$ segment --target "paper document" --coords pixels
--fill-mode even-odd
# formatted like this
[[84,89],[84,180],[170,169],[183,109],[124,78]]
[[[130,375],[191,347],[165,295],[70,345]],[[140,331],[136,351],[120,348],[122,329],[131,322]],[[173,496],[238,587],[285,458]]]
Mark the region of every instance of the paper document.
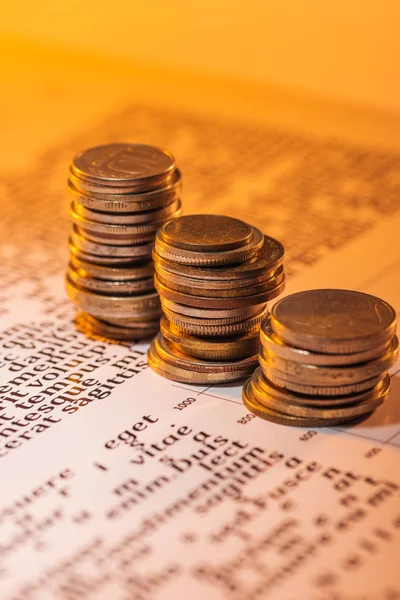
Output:
[[[188,597],[192,600],[400,600],[400,365],[393,367],[391,399],[364,422],[351,426],[311,430],[274,425],[249,414],[241,401],[241,386],[199,387],[171,382],[152,373],[146,363],[147,344],[114,343],[77,330],[74,309],[63,290],[70,226],[66,188],[67,169],[73,155],[87,146],[114,141],[153,143],[168,147],[176,156],[184,177],[183,212],[216,212],[246,219],[283,243],[286,250],[287,293],[320,286],[352,288],[382,297],[400,311],[400,269],[399,154],[392,148],[342,140],[264,122],[246,108],[239,119],[208,109],[187,108],[155,96],[131,98],[127,81],[106,90],[95,107],[84,89],[86,77],[75,65],[43,72],[39,63],[32,72],[32,103],[39,117],[23,115],[18,126],[19,105],[11,96],[1,100],[14,127],[0,170],[2,201],[1,225],[0,382],[0,600],[72,600],[83,598],[105,600],[165,600]],[[74,72],[84,91],[74,110],[68,84]],[[99,92],[103,82],[100,69],[90,73]]]

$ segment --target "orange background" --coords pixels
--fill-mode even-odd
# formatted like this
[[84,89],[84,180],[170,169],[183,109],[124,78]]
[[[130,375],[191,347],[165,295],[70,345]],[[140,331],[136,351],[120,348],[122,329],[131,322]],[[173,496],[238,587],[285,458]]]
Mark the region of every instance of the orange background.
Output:
[[139,63],[157,65],[266,83],[363,105],[391,111],[400,111],[400,36],[398,32],[400,21],[400,2],[396,0],[237,0],[141,0],[15,0],[3,4],[0,25],[0,36],[50,43],[84,52],[129,58]]

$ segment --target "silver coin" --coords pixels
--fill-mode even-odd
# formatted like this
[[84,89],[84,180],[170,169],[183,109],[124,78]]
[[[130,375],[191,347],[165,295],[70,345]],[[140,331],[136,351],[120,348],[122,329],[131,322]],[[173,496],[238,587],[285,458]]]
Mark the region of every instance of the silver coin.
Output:
[[161,313],[158,294],[154,293],[140,295],[112,296],[88,291],[78,287],[70,280],[66,276],[66,288],[67,294],[72,302],[78,306],[81,310],[101,319],[116,318],[141,318],[150,319],[159,317]]
[[109,234],[94,232],[80,226],[74,225],[75,231],[80,235],[93,242],[104,244],[111,246],[133,246],[137,244],[141,244],[150,242],[154,240],[154,233],[150,233],[134,236],[121,233],[111,233]]
[[67,270],[67,276],[74,284],[83,289],[117,296],[129,294],[142,294],[154,291],[154,283],[152,277],[142,279],[128,280],[108,280],[95,278],[82,274],[82,272],[76,271],[71,264]]
[[152,146],[139,144],[115,143],[90,148],[76,155],[72,161],[71,168],[74,175],[78,178],[98,184],[108,184],[112,186],[133,187],[140,189],[150,189],[154,181],[164,181],[172,174],[175,168],[175,160],[171,153],[166,150]]
[[70,262],[73,268],[85,276],[110,281],[127,281],[131,280],[144,279],[148,277],[153,277],[154,270],[152,261],[137,264],[136,266],[123,266],[117,267],[95,264],[80,259],[74,254],[70,256]]
[[283,359],[287,359],[297,363],[304,363],[312,365],[329,366],[352,365],[368,361],[377,357],[388,351],[391,342],[380,345],[371,349],[349,354],[332,354],[320,353],[309,351],[287,344],[273,332],[270,322],[269,314],[262,324],[260,331],[260,341],[266,350]]
[[172,218],[181,211],[181,201],[178,199],[173,201],[165,207],[149,211],[116,214],[109,212],[88,209],[74,202],[71,203],[71,212],[86,220],[111,225],[136,225],[147,224],[155,222],[164,222],[164,219]]
[[275,304],[271,311],[271,326],[274,332],[287,343],[306,350],[333,354],[358,352],[370,349],[383,344],[389,342],[395,333],[396,323],[396,315],[394,309],[386,302],[376,297],[356,291],[335,289],[320,289],[301,292],[287,296]]
[[342,385],[355,383],[364,381],[378,375],[383,372],[388,370],[396,363],[399,352],[399,343],[396,335],[392,341],[388,350],[383,354],[378,357],[363,363],[335,366],[322,366],[295,362],[288,359],[279,357],[264,348],[261,351],[262,356],[268,366],[284,373],[290,380],[300,383],[305,383],[313,385]]
[[224,336],[235,335],[249,331],[258,326],[268,312],[267,306],[255,316],[242,320],[231,322],[231,319],[208,319],[194,318],[171,311],[163,303],[163,312],[169,321],[181,329],[182,331],[191,335],[202,337],[215,336]]
[[118,245],[114,245],[103,243],[95,242],[80,234],[79,230],[74,226],[71,233],[71,239],[72,243],[79,251],[98,256],[128,257],[133,258],[140,257],[143,259],[150,258],[152,253],[153,242],[147,242],[142,244]]
[[75,247],[75,246],[70,239],[69,247],[71,258],[83,261],[92,265],[96,265],[100,267],[108,266],[114,268],[119,268],[132,267],[149,260],[149,256],[143,255],[123,257],[119,256],[109,256],[97,255],[82,251]]
[[161,236],[161,230],[158,231],[156,237],[155,251],[164,259],[170,261],[193,266],[213,266],[224,265],[243,262],[257,255],[260,251],[264,243],[264,237],[262,233],[259,229],[252,227],[252,238],[250,242],[244,246],[230,250],[215,252],[211,248],[209,252],[198,252],[178,248],[165,243]]
[[[251,258],[240,264],[229,264],[221,266],[201,267],[180,264],[166,259],[159,255],[155,249],[153,254],[154,262],[169,273],[201,280],[202,281],[206,280],[213,283],[236,280],[240,282],[246,279],[251,279],[265,276],[266,273],[270,273],[275,271],[281,266],[284,255],[284,250],[282,244],[276,240],[265,235],[263,244],[260,250],[255,257]],[[247,285],[244,281],[242,285]]]
[[169,184],[149,192],[135,193],[116,193],[121,191],[114,188],[106,193],[104,187],[94,186],[93,185],[88,188],[86,182],[80,180],[70,172],[68,183],[68,189],[74,202],[89,209],[115,213],[128,213],[146,211],[155,209],[159,209],[166,206],[171,202],[179,198],[182,187],[182,177],[180,172],[177,168],[173,174]]
[[275,384],[267,378],[259,366],[253,374],[253,383],[259,390],[282,401],[286,401],[301,406],[310,406],[333,407],[345,404],[350,405],[368,399],[373,394],[382,395],[390,386],[390,377],[387,375],[373,387],[363,391],[335,397],[324,395],[307,395],[292,391]]

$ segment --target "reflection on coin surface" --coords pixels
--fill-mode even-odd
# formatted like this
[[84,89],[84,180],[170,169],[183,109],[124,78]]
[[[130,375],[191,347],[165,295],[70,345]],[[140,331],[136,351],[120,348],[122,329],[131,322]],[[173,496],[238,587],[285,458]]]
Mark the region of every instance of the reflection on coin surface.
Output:
[[301,383],[307,383],[311,385],[344,385],[364,381],[378,375],[383,372],[388,370],[396,363],[399,352],[399,345],[397,336],[394,337],[389,347],[381,356],[362,363],[334,366],[317,365],[304,363],[300,363],[284,358],[279,357],[264,348],[260,351],[262,357],[267,365],[284,373],[289,380]]
[[99,146],[87,149],[74,157],[71,167],[76,176],[85,179],[99,180],[99,183],[109,181],[118,185],[129,184],[133,181],[167,175],[175,169],[175,160],[169,152],[156,147],[139,144],[116,143]]
[[206,267],[212,267],[221,265],[225,265],[243,262],[253,257],[258,255],[264,243],[264,237],[261,231],[255,227],[251,227],[252,231],[252,236],[250,241],[246,245],[228,250],[222,250],[218,252],[209,250],[200,252],[196,252],[176,247],[166,243],[163,239],[161,229],[157,233],[155,250],[161,258],[170,261],[193,266]]
[[301,292],[286,297],[275,304],[271,312],[271,325],[274,332],[286,342],[307,350],[329,353],[350,353],[370,349],[377,345],[381,345],[393,337],[395,330],[395,313],[392,307],[384,301],[368,294],[349,290],[321,289]]
[[171,380],[183,383],[192,384],[200,384],[204,386],[204,384],[223,384],[240,381],[249,376],[254,368],[254,366],[250,366],[242,370],[226,372],[203,372],[193,371],[183,368],[175,366],[164,361],[157,353],[153,339],[148,352],[148,361],[150,368],[159,375]]
[[322,366],[352,365],[368,361],[376,358],[388,350],[391,342],[376,346],[371,349],[350,353],[352,354],[335,354],[319,353],[302,349],[286,343],[274,333],[270,324],[270,317],[268,316],[264,321],[260,330],[260,340],[265,349],[277,356],[297,363]]
[[301,417],[296,417],[280,413],[270,408],[266,407],[258,401],[254,395],[252,382],[250,378],[243,387],[242,394],[242,399],[244,404],[251,412],[264,419],[277,424],[301,427],[320,427],[337,425],[348,422],[355,419],[343,418],[334,418],[320,419]]
[[238,248],[249,243],[252,236],[252,228],[246,223],[242,221],[228,216],[207,214],[185,216],[175,219],[163,226],[160,233],[163,241],[172,246],[197,252],[210,251],[218,252]]
[[259,366],[253,374],[253,385],[263,392],[278,399],[300,405],[310,406],[331,407],[355,403],[362,401],[371,396],[371,394],[376,395],[381,395],[389,389],[390,385],[390,377],[387,375],[375,385],[365,390],[335,397],[324,395],[316,395],[304,394],[290,390],[287,388],[277,385],[267,378]]
[[249,278],[264,277],[268,272],[272,272],[278,269],[282,264],[284,253],[284,249],[281,243],[274,239],[264,235],[264,239],[263,244],[256,256],[238,264],[216,265],[211,268],[203,265],[200,269],[196,266],[185,265],[170,261],[160,256],[155,249],[153,255],[154,263],[159,263],[164,270],[174,274],[198,279],[201,281],[207,280],[216,281],[230,281],[237,280],[241,281]]

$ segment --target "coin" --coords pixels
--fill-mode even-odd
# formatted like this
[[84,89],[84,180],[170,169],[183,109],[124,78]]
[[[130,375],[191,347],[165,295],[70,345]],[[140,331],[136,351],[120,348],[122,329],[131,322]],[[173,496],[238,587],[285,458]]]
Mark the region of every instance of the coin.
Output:
[[89,292],[76,286],[72,281],[66,278],[66,289],[69,297],[81,310],[99,318],[107,319],[108,316],[120,318],[141,317],[139,316],[157,318],[161,313],[158,294],[153,293],[137,296],[130,295],[122,296],[108,296],[94,292]]
[[164,361],[176,367],[193,371],[204,373],[228,373],[236,371],[242,371],[246,370],[252,372],[257,365],[257,357],[251,356],[238,360],[210,361],[193,357],[189,355],[172,348],[169,342],[159,333],[153,341],[153,344],[158,356]]
[[283,280],[270,290],[250,296],[224,297],[224,298],[198,296],[191,294],[178,292],[162,284],[156,274],[154,280],[155,288],[162,297],[177,303],[193,307],[211,309],[227,309],[242,308],[247,306],[258,305],[265,303],[278,295],[283,291],[285,282]]
[[390,386],[390,378],[385,378],[386,386],[384,385],[382,389],[383,393],[377,394],[370,391],[369,396],[363,400],[356,403],[344,404],[332,407],[327,402],[325,406],[312,406],[298,405],[287,400],[280,399],[259,390],[253,380],[252,391],[256,399],[266,407],[283,414],[298,417],[302,417],[319,419],[340,418],[351,418],[363,415],[372,411],[382,404],[384,400],[388,395]]
[[166,224],[160,231],[160,237],[167,244],[173,247],[195,252],[220,252],[235,249],[249,244],[253,236],[252,228],[246,223],[242,221],[228,216],[207,214],[185,216],[175,219]]
[[106,236],[116,235],[122,237],[140,238],[150,234],[154,237],[154,235],[157,230],[166,220],[154,221],[134,224],[114,223],[97,221],[90,220],[78,214],[71,209],[70,213],[72,220],[81,230],[98,234],[103,234]]
[[267,365],[261,355],[258,356],[260,365],[267,379],[280,387],[284,387],[292,391],[307,395],[328,396],[335,396],[346,395],[366,390],[375,386],[382,380],[386,373],[381,374],[361,382],[357,382],[352,384],[320,385],[311,385],[304,383],[300,383],[294,380],[288,379],[285,373],[272,368]]
[[96,242],[90,240],[85,236],[81,235],[75,226],[71,232],[71,241],[75,248],[82,252],[100,256],[127,257],[131,259],[138,257],[142,259],[150,258],[152,252],[153,242],[148,242],[139,244],[119,245],[114,245]]
[[103,187],[90,185],[76,177],[71,172],[69,176],[68,188],[74,202],[89,209],[104,211],[108,211],[114,213],[126,213],[146,211],[161,208],[179,197],[182,187],[182,177],[180,172],[177,168],[173,174],[169,184],[149,192],[133,193],[127,193],[123,190],[124,193],[116,193],[121,191],[113,188],[106,194]]
[[251,279],[259,277],[264,277],[266,273],[270,273],[275,271],[281,266],[284,255],[284,250],[282,244],[278,241],[270,237],[264,235],[263,245],[257,255],[239,264],[229,264],[221,266],[217,265],[210,268],[203,266],[192,266],[181,264],[168,260],[157,253],[157,248],[154,249],[153,256],[155,263],[170,273],[187,277],[198,279],[203,282],[205,280],[213,282]]
[[[210,325],[212,324],[227,324],[239,322],[255,315],[265,308],[265,302],[252,306],[247,306],[231,309],[214,309],[198,308],[193,306],[189,306],[175,302],[161,296],[160,299],[164,311],[165,308],[185,316],[210,320]],[[213,323],[211,321],[218,320]]]
[[147,191],[152,189],[162,181],[167,181],[175,169],[175,158],[166,150],[152,146],[137,144],[116,143],[93,147],[77,154],[72,161],[71,170],[76,177],[100,185],[106,183],[112,186],[119,186],[133,188],[139,191]]
[[259,325],[268,312],[268,308],[266,307],[255,315],[239,321],[231,323],[224,323],[225,319],[204,319],[191,317],[174,312],[170,310],[163,304],[163,311],[169,321],[178,327],[184,332],[193,335],[201,337],[214,336],[225,336],[242,334],[253,329]]
[[92,210],[80,205],[76,202],[71,202],[71,214],[75,214],[85,220],[113,225],[132,225],[147,224],[160,221],[173,217],[178,216],[181,210],[181,202],[178,198],[164,207],[140,212],[119,213],[115,214],[97,210]]
[[338,425],[352,421],[355,419],[343,418],[338,418],[318,419],[292,416],[283,414],[266,407],[257,400],[253,392],[253,387],[250,378],[245,384],[242,391],[242,399],[245,406],[251,412],[264,419],[277,424],[311,428],[316,427],[324,427]]
[[87,327],[92,331],[97,334],[117,340],[143,340],[151,338],[157,333],[158,327],[158,321],[153,321],[151,326],[143,327],[139,324],[135,327],[125,327],[113,325],[105,321],[97,319],[91,315],[82,312],[77,315],[77,324],[82,324]]
[[283,359],[291,360],[297,363],[306,363],[312,365],[330,366],[347,365],[352,365],[368,361],[377,357],[388,351],[392,342],[385,343],[371,349],[349,354],[331,354],[312,352],[287,344],[273,332],[270,322],[269,315],[262,324],[260,331],[260,339],[262,344],[266,350]]
[[[239,287],[235,286],[223,288],[217,288],[201,285],[199,284],[199,280],[187,279],[185,283],[178,283],[170,280],[169,276],[165,277],[156,266],[156,272],[158,280],[164,285],[175,291],[187,294],[212,298],[227,298],[249,296],[255,296],[259,294],[273,290],[284,281],[284,274],[282,269],[269,278],[257,284],[256,283],[243,287]],[[191,284],[195,281],[195,287]],[[184,282],[184,277],[180,279]]]
[[134,235],[130,233],[125,233],[116,231],[107,233],[93,231],[89,228],[75,225],[75,231],[87,240],[92,242],[106,245],[114,247],[119,246],[132,246],[152,242],[154,238],[154,232],[147,232],[142,234]]
[[[234,291],[240,295],[243,293],[238,290],[248,290],[254,285],[265,283],[269,281],[283,272],[283,267],[279,266],[276,270],[270,271],[265,271],[262,275],[252,278],[227,280],[223,279],[216,280],[195,278],[181,274],[176,274],[164,268],[163,262],[158,260],[155,252],[153,250],[153,258],[155,259],[154,268],[161,281],[165,280],[178,286],[182,286],[188,285],[199,290],[227,290]],[[183,268],[192,268],[183,266]]]
[[114,295],[116,296],[136,293],[137,294],[142,294],[148,292],[154,291],[154,286],[153,277],[149,277],[140,279],[128,280],[108,280],[95,278],[87,275],[74,269],[71,263],[67,271],[67,275],[70,280],[71,281],[80,288],[101,293]]
[[162,317],[160,323],[160,330],[165,339],[177,346],[175,347],[184,353],[196,358],[201,358],[207,360],[226,360],[242,358],[257,353],[259,342],[258,328],[255,328],[249,332],[230,337],[218,338],[210,337],[206,339],[200,339],[194,336],[186,334],[168,321],[166,317]]
[[149,259],[149,257],[145,255],[121,257],[122,256],[107,256],[97,255],[82,251],[75,247],[70,238],[69,249],[70,257],[90,264],[97,265],[100,267],[109,266],[114,268],[133,267]]
[[388,350],[382,355],[372,360],[354,365],[332,366],[321,366],[310,364],[294,362],[289,359],[279,357],[264,348],[261,352],[266,364],[271,367],[285,373],[288,378],[299,383],[307,383],[311,385],[341,385],[354,383],[366,380],[388,370],[396,363],[399,352],[399,346],[397,336],[395,336],[392,341]]
[[260,367],[258,367],[253,374],[253,385],[261,392],[285,402],[286,401],[299,406],[324,407],[332,407],[351,404],[364,401],[374,395],[378,396],[384,395],[390,386],[390,377],[387,375],[372,388],[359,392],[334,397],[323,395],[307,395],[292,391],[284,387],[279,386],[268,380]]
[[144,279],[149,277],[153,278],[153,263],[150,261],[140,263],[136,263],[135,266],[128,266],[122,265],[118,267],[97,264],[83,260],[77,257],[74,252],[70,258],[70,263],[75,270],[87,277],[91,277],[99,279],[103,279],[109,281],[126,281],[138,279]]
[[395,333],[396,321],[396,316],[392,307],[386,302],[368,294],[347,290],[321,289],[301,292],[288,296],[276,303],[271,312],[271,326],[274,332],[286,343],[311,351],[327,353],[350,353],[368,350],[389,342]]
[[157,353],[155,346],[155,340],[153,340],[148,351],[148,358],[149,366],[158,374],[174,381],[190,384],[210,384],[227,383],[239,381],[243,379],[249,375],[254,367],[250,366],[246,368],[228,372],[200,372],[188,370],[184,368],[177,367],[164,361]]
[[264,242],[263,235],[260,230],[252,227],[252,238],[250,242],[244,246],[230,250],[218,252],[212,251],[195,252],[174,247],[164,242],[161,236],[163,231],[158,231],[156,237],[156,251],[162,258],[184,264],[203,266],[223,265],[233,263],[239,263],[256,256],[262,247]]

